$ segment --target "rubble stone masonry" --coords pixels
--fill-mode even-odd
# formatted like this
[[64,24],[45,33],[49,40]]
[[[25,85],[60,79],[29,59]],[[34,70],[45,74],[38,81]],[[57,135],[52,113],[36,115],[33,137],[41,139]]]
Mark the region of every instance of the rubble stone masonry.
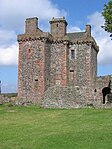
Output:
[[[101,78],[101,79],[97,77],[97,56],[99,49],[94,39],[91,35],[91,26],[89,25],[86,26],[86,32],[71,33],[67,33],[67,23],[64,17],[62,18],[53,18],[50,22],[51,29],[50,33],[44,32],[38,28],[38,18],[30,18],[26,19],[25,30],[25,34],[19,35],[18,34],[19,51],[19,55],[18,78],[18,98],[23,98],[32,100],[32,102],[36,103],[40,103],[47,107],[67,107],[67,105],[71,107],[75,107],[79,103],[84,103],[84,104],[88,101],[101,100],[102,97],[101,92],[102,88],[108,84],[110,77]],[[104,80],[104,84],[102,86],[101,84]]]

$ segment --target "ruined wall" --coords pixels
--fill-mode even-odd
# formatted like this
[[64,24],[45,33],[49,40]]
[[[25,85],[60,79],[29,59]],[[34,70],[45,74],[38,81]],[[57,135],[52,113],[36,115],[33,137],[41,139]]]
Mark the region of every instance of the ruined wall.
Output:
[[72,86],[67,86],[65,87],[56,85],[56,86],[51,87],[46,91],[45,92],[44,97],[43,97],[41,105],[44,107],[49,108],[76,108],[76,107],[78,108],[83,106],[86,105],[86,99],[84,95],[84,93],[83,95],[79,88],[76,88]]
[[103,90],[103,88],[108,86],[110,79],[111,81],[111,93],[112,91],[112,75],[107,75],[109,76],[100,76],[96,78],[96,80],[94,90],[95,91],[94,94],[97,95],[98,99],[101,100],[101,104],[103,100],[102,88]]
[[87,87],[70,86],[66,86],[66,87],[56,85],[56,86],[51,87],[46,91],[45,92],[45,93],[42,100],[41,104],[43,107],[50,108],[78,108],[88,106],[88,105],[99,106],[102,104],[101,101],[101,100],[98,95],[98,94],[94,92],[93,88]]
[[111,81],[111,91],[112,89],[112,75],[107,75],[109,76],[101,76],[97,77],[96,82],[96,89],[98,90],[102,90],[103,88],[108,86],[110,79]]

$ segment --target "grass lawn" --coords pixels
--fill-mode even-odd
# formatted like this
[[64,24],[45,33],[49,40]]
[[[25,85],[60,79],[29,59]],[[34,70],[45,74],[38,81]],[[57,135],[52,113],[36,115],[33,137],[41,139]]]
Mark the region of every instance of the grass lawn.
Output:
[[68,109],[70,110],[62,109],[46,109],[40,108],[36,106],[22,107],[9,107],[6,105],[0,105],[0,149],[112,149],[112,110],[110,109]]

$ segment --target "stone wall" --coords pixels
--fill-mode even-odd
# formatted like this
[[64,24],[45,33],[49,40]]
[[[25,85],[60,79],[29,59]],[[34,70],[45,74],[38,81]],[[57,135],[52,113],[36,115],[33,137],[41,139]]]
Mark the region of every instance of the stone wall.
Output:
[[107,75],[109,76],[100,76],[96,78],[95,89],[96,89],[96,93],[97,93],[99,98],[102,100],[103,100],[102,90],[103,88],[108,86],[110,79],[111,81],[111,92],[112,90],[112,75]]
[[[68,52],[68,57],[67,57],[69,61],[67,65],[69,66],[68,70],[69,76],[69,85],[76,86],[87,86],[93,84],[93,79],[94,81],[97,75],[97,53],[95,49],[93,48],[91,44],[81,43],[79,44],[77,44],[69,45],[68,49],[69,53]],[[74,50],[74,60],[72,57],[72,50]]]
[[61,36],[61,38],[65,36],[66,34],[66,29],[67,23],[65,19],[65,18],[54,19],[54,17],[50,22],[51,31],[51,35],[55,38],[60,38]]
[[45,43],[45,79],[44,77],[45,81],[45,90],[47,90],[50,86],[50,70],[51,56],[51,43],[46,40]]
[[66,86],[68,87],[58,86],[52,86],[54,87],[50,87],[45,93],[42,101],[42,106],[48,108],[71,108],[83,106],[85,105],[85,102],[86,100],[84,96],[80,91],[79,88],[70,87]]
[[96,81],[97,73],[97,50],[96,52],[95,48],[91,47],[91,65],[90,63],[91,67],[91,75],[93,83]]
[[[69,51],[68,56],[68,72],[69,76],[68,74],[69,78],[69,86],[73,86],[77,85],[77,75],[76,77],[77,73],[77,64],[78,56],[77,58],[78,54],[77,56],[78,50],[78,44],[73,44],[75,45],[69,45],[68,50]],[[72,50],[74,50],[74,58],[72,58]]]
[[38,18],[34,17],[36,18],[30,18],[26,19],[26,23],[25,26],[26,24],[25,29],[25,33],[28,34],[35,34],[37,32],[38,22]]
[[[112,83],[112,75],[108,75],[106,76],[101,76],[97,77],[96,84],[96,88],[100,89],[104,89],[103,88],[108,86],[110,79]],[[112,86],[111,85],[111,87],[112,87]]]
[[90,85],[91,81],[91,65],[90,61],[91,53],[90,55],[91,50],[91,46],[86,44],[86,43],[84,44],[80,44],[78,45],[77,56],[77,63],[76,67],[77,67],[76,77],[77,81],[77,85],[81,86],[85,86]]
[[0,94],[0,105],[7,103],[9,103],[17,99],[17,93],[9,93],[5,94],[7,93],[2,94],[4,93]]
[[[87,87],[83,87],[75,86],[76,87],[70,86],[65,86],[67,87],[59,86],[58,85],[56,86],[51,87],[46,91],[45,92],[44,97],[43,97],[41,105],[44,107],[49,108],[75,108],[84,107],[90,105],[97,106],[95,105],[100,105],[101,103],[101,99],[99,99],[98,94],[94,92],[95,91],[91,88]],[[91,98],[88,98],[89,97]]]
[[51,27],[51,34],[46,32],[41,31],[38,27],[38,18],[31,18],[26,20],[26,27],[25,34],[21,35],[18,35],[19,49],[19,58],[18,81],[19,79],[18,86],[18,97],[21,98],[30,99],[34,102],[41,103],[41,99],[44,106],[52,107],[52,105],[55,107],[74,107],[80,104],[83,105],[95,102],[95,103],[100,102],[101,104],[102,98],[102,89],[107,86],[110,78],[109,76],[101,77],[97,77],[97,55],[99,48],[96,43],[93,37],[91,37],[91,29],[90,25],[86,25],[86,31],[78,33],[66,33],[66,29],[67,23],[64,18],[58,19],[53,19],[50,21]]
[[20,43],[19,48],[20,46],[19,55],[19,83],[18,88],[19,86],[18,92],[18,96],[24,98],[33,99],[35,101],[36,99],[38,103],[40,99],[44,92],[45,82],[44,77],[45,79],[45,45],[44,41],[40,40],[36,40],[34,41],[27,41]]
[[67,84],[67,45],[65,41],[65,44],[62,40],[62,42],[52,43],[51,52],[51,56],[50,71],[50,86],[53,86],[57,84],[60,85],[66,86]]
[[[42,100],[42,106],[48,108],[73,108],[86,107],[91,105],[98,108],[108,108],[112,107],[112,106],[111,102],[110,104],[107,95],[106,98],[106,105],[101,104],[103,103],[103,99],[102,90],[103,88],[108,86],[109,80],[112,80],[112,76],[111,75],[109,76],[102,76],[97,78],[96,81],[96,86],[93,87],[92,85],[90,86],[85,86],[79,87],[81,86],[65,86],[67,87],[59,86],[57,85],[49,88],[45,93]],[[112,83],[111,86],[112,88]],[[112,94],[111,97],[112,98]],[[112,99],[110,100],[112,101]]]

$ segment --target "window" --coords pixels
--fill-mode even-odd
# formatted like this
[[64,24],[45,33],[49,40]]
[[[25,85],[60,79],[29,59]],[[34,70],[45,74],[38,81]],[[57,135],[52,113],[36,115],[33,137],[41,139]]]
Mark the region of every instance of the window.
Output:
[[74,70],[70,70],[70,81],[73,81],[74,77]]
[[96,88],[94,91],[95,92],[97,92]]
[[35,79],[36,82],[38,82],[38,79]]
[[36,92],[38,92],[38,79],[35,79],[34,90]]
[[27,50],[30,52],[28,53],[31,53],[31,49]]
[[71,50],[71,59],[74,60],[75,58],[75,50]]
[[27,52],[30,56],[33,52],[33,50],[31,49],[27,49]]

